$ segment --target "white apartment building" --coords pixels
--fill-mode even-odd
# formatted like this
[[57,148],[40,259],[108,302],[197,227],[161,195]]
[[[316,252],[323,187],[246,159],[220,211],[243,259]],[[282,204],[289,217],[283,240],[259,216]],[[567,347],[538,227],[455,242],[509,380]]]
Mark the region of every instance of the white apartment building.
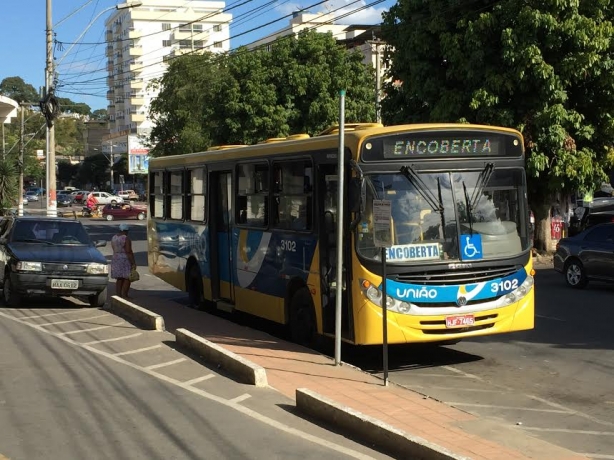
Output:
[[205,51],[222,52],[229,50],[230,26],[232,15],[224,12],[225,1],[178,0],[141,0],[139,6],[116,11],[106,20],[106,50],[108,78],[108,112],[110,120],[110,135],[103,141],[102,150],[114,154],[127,153],[144,156],[147,152],[138,137],[148,136],[153,125],[148,116],[150,103],[158,93],[148,85],[153,79],[161,77],[166,70],[168,61],[187,53],[201,53]]

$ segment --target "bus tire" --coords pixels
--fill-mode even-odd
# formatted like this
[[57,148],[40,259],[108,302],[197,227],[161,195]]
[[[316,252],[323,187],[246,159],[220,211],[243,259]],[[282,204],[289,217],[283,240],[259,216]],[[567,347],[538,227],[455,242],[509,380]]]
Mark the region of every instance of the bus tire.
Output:
[[314,308],[312,298],[308,288],[302,287],[296,291],[292,297],[290,305],[290,333],[292,341],[301,345],[310,347],[315,345],[317,334]]
[[201,272],[198,266],[195,263],[191,265],[187,275],[186,284],[189,297],[190,305],[192,308],[201,309],[204,304],[204,296]]

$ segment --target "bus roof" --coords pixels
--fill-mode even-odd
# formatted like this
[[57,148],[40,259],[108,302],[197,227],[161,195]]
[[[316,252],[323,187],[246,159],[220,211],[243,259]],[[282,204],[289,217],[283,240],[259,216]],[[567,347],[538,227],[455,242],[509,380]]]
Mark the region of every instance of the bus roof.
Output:
[[[321,150],[330,150],[338,147],[339,125],[334,125],[313,138],[306,135],[296,134],[283,138],[273,138],[254,145],[231,145],[215,146],[206,151],[177,155],[153,158],[150,161],[150,168],[163,167],[183,166],[194,163],[200,163],[205,159],[209,162],[264,156],[274,156],[288,153],[288,147],[292,146],[298,152],[307,152]],[[349,123],[345,131],[344,144],[356,153],[362,141],[368,137],[397,134],[404,132],[415,132],[452,130],[491,131],[516,135],[522,138],[521,133],[515,129],[488,125],[448,123],[413,124],[386,126],[376,123]],[[181,161],[180,165],[176,162],[180,157]],[[296,149],[300,144],[300,150]]]

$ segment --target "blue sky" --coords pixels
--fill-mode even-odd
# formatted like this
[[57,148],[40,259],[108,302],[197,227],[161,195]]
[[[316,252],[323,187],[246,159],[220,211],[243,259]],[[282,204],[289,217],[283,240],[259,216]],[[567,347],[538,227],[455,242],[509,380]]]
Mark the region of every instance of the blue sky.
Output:
[[[105,67],[106,63],[104,39],[104,20],[113,12],[100,13],[120,2],[113,0],[52,0],[52,20],[55,37],[62,45],[55,48],[54,54],[60,83],[64,80],[66,84],[58,89],[58,96],[86,103],[94,110],[106,107]],[[2,0],[0,36],[0,81],[7,77],[19,76],[37,89],[43,86],[46,54],[46,0]],[[283,17],[302,8],[314,5],[319,1],[277,0],[273,3],[266,0],[226,0],[226,7],[233,16],[230,45],[231,49],[266,36],[288,25],[289,19]],[[389,8],[395,1],[369,0],[331,0],[308,9],[312,13],[329,11],[337,17],[348,11],[362,10],[337,21],[342,24],[377,24],[381,22],[381,13]],[[280,20],[266,27],[262,25],[277,19]],[[249,30],[255,28],[259,30],[245,34]],[[185,0],[185,4],[190,4],[192,0]]]

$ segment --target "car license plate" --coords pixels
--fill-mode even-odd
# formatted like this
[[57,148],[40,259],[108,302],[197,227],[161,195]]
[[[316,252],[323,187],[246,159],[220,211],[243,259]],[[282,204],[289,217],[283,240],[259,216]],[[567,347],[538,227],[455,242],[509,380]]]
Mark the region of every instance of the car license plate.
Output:
[[54,289],[78,289],[79,285],[79,281],[77,280],[70,280],[54,279],[52,280],[51,281],[51,288]]
[[452,316],[446,317],[446,327],[449,328],[472,326],[475,324],[475,320],[474,315],[458,315],[456,316]]

